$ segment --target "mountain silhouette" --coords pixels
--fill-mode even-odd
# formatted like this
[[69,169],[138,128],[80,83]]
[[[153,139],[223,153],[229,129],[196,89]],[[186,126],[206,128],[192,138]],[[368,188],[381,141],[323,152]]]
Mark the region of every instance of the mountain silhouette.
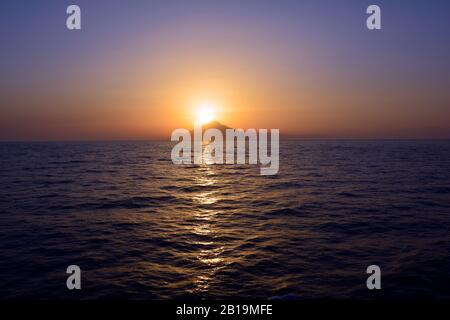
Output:
[[[202,132],[204,132],[209,129],[216,129],[220,130],[224,135],[226,131],[226,130],[231,128],[223,124],[218,121],[214,120],[202,125]],[[192,129],[191,131],[191,135],[193,135],[194,131]]]
[[[202,125],[202,137],[206,130],[211,129],[217,129],[221,131],[224,137],[226,134],[226,130],[231,128],[215,120],[213,120],[209,122]],[[190,132],[192,141],[193,140],[195,140],[194,131],[195,130],[191,130]]]
[[227,129],[231,129],[231,128],[215,120],[214,120],[202,125],[203,132],[204,131],[210,129],[217,129],[223,132],[223,134],[226,130]]

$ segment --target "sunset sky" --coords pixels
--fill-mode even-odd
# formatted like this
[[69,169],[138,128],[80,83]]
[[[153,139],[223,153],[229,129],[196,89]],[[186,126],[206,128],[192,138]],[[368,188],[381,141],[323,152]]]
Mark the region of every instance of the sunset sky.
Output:
[[[450,138],[450,1],[440,1],[344,1],[183,0],[143,1],[19,1],[0,1],[0,140],[64,140],[169,139],[174,128],[191,128],[197,108],[203,104],[213,105],[215,118],[230,127],[255,128],[279,128],[281,133],[306,138]],[[68,31],[65,25],[67,5],[75,3],[82,9],[82,31]],[[366,7],[371,4],[379,4],[382,10],[382,31],[369,31],[366,27]]]

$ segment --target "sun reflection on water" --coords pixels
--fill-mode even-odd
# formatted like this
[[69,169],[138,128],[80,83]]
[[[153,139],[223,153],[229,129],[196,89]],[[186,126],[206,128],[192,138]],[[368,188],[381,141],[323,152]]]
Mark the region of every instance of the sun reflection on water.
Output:
[[199,168],[201,173],[195,179],[194,186],[206,187],[204,191],[199,192],[193,196],[193,201],[201,205],[201,208],[195,212],[193,217],[196,223],[192,230],[195,235],[207,238],[207,241],[198,241],[193,244],[198,246],[199,250],[195,252],[195,259],[200,262],[202,266],[197,274],[194,276],[192,293],[207,292],[214,281],[217,272],[226,266],[225,261],[221,256],[225,248],[215,240],[216,235],[220,234],[216,224],[216,218],[221,212],[214,208],[214,204],[220,199],[217,196],[217,191],[211,190],[218,182],[213,166],[205,164]]

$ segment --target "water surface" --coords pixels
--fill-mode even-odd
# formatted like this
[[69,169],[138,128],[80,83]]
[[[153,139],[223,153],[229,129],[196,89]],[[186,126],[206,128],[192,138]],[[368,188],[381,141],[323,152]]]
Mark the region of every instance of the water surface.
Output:
[[[450,298],[450,243],[449,234],[450,212],[450,141],[282,141],[280,148],[280,173],[276,176],[260,176],[258,166],[205,165],[201,166],[174,166],[170,159],[171,144],[164,142],[39,143],[0,143],[0,256],[1,298],[125,298],[148,299],[184,298],[278,298],[282,299],[341,298]],[[382,291],[374,292],[366,289],[366,268],[373,263],[382,268]],[[66,267],[73,263],[82,268],[82,291],[66,290]]]

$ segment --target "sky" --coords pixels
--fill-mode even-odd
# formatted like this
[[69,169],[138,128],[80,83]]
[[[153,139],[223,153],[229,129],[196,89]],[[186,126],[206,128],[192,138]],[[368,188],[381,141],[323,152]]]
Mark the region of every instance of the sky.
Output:
[[[170,139],[171,130],[192,127],[197,107],[205,103],[212,104],[216,120],[235,128],[278,128],[282,134],[306,138],[450,138],[450,2],[443,0],[392,0],[388,1],[372,0],[294,0],[187,0],[109,1],[103,0],[40,1],[6,0],[0,2],[0,141],[56,140]],[[374,3],[381,7],[382,30],[371,31],[366,28],[366,7]],[[72,3],[81,7],[82,30],[70,31],[66,28],[66,9]]]

